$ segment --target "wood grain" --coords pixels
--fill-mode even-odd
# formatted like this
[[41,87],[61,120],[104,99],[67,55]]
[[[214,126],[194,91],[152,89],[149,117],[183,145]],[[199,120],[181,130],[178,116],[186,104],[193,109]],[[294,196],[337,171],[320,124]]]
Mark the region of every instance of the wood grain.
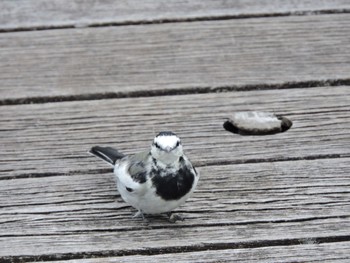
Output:
[[[338,159],[288,161],[269,163],[208,166],[200,168],[201,176],[198,188],[192,198],[183,206],[176,210],[187,218],[180,226],[185,227],[191,226],[195,227],[225,225],[250,225],[261,223],[299,222],[330,218],[342,218],[350,216],[350,205],[347,201],[350,196],[349,188],[350,180],[347,175],[349,168],[349,157]],[[122,201],[116,189],[112,171],[108,173],[92,174],[79,173],[75,175],[9,180],[2,181],[0,188],[0,200],[2,205],[0,209],[1,236],[24,236],[101,231],[132,231],[148,226],[143,224],[138,220],[130,220],[135,210]],[[151,220],[152,228],[173,228],[173,224],[167,222],[164,217],[156,217]]]
[[[2,113],[0,117],[1,137],[0,165],[1,179],[25,175],[54,173],[63,174],[76,171],[91,171],[108,168],[104,163],[86,153],[93,145],[108,145],[116,147],[127,154],[149,149],[153,137],[161,130],[172,130],[181,136],[187,154],[197,166],[202,166],[219,163],[255,162],[291,159],[316,158],[324,156],[336,157],[349,155],[350,130],[349,111],[349,86],[341,87],[323,87],[303,89],[273,90],[203,94],[180,96],[173,96],[85,101],[28,105],[6,106],[1,107]],[[290,130],[281,134],[266,136],[242,136],[225,131],[222,126],[231,113],[246,110],[258,110],[274,112],[289,117],[294,123]]]
[[344,48],[348,42],[350,14],[332,15],[276,17],[236,20],[177,23],[151,25],[38,31],[0,34],[0,94],[1,100],[18,98],[79,95],[141,91],[145,92],[183,89],[201,87],[213,88],[222,86],[276,84],[294,81],[302,81],[334,79],[348,79],[350,70],[349,64],[350,56],[349,49]]
[[318,2],[303,0],[262,0],[258,1],[252,0],[227,1],[221,0],[217,1],[199,0],[186,1],[172,0],[164,0],[160,1],[148,0],[141,1],[133,0],[118,1],[104,0],[89,0],[85,1],[73,0],[52,0],[18,1],[4,0],[0,2],[0,10],[2,10],[0,17],[0,30],[20,30],[34,28],[44,28],[68,26],[82,27],[107,23],[129,23],[153,21],[194,19],[204,17],[218,17],[248,15],[264,15],[269,14],[311,12],[327,10],[337,10],[341,11],[350,8],[350,4],[348,0],[318,1]]
[[315,244],[304,244],[289,246],[281,246],[256,248],[240,249],[210,250],[197,252],[177,253],[172,253],[160,255],[147,256],[143,255],[127,256],[74,260],[60,261],[56,263],[71,262],[82,263],[80,262],[92,263],[107,262],[111,263],[116,262],[120,263],[129,262],[141,263],[144,262],[153,262],[166,263],[176,258],[176,262],[182,263],[193,262],[247,262],[251,263],[272,262],[312,262],[347,263],[349,260],[348,252],[350,248],[350,242],[343,242],[339,243]]
[[[173,261],[228,262],[349,262],[350,236],[350,150],[350,82],[349,45],[350,2],[346,0],[323,1],[293,0],[184,1],[172,0],[166,1],[56,0],[16,1],[0,0],[0,182],[0,262],[46,261],[83,262],[165,262]],[[116,189],[112,169],[85,152],[93,145],[108,145],[116,147],[127,154],[148,149],[153,136],[161,130],[173,130],[181,136],[187,154],[202,173],[198,188],[187,203],[175,211],[186,217],[186,221],[170,224],[163,215],[151,217],[149,224],[131,218],[135,210],[122,201]],[[284,115],[293,121],[293,127],[285,133],[266,136],[242,136],[225,131],[221,125],[233,112],[248,110],[268,111]]]
[[40,255],[44,257],[50,254],[87,252],[94,253],[112,250],[116,253],[136,254],[149,249],[194,251],[201,247],[235,247],[246,242],[256,242],[255,247],[264,246],[270,242],[313,243],[328,239],[330,240],[350,236],[349,178],[347,174],[349,167],[349,157],[340,159],[291,161],[257,164],[224,165],[201,168],[202,177],[198,189],[188,203],[176,211],[186,216],[187,220],[176,224],[169,224],[163,217],[152,218],[149,224],[130,219],[133,211],[118,198],[111,173],[98,175],[80,174],[69,176],[63,176],[9,180],[2,181],[0,188],[0,222],[1,226],[0,239],[0,256],[31,256]]
[[[105,231],[86,233],[52,235],[36,236],[21,236],[0,238],[1,247],[0,256],[33,256],[40,255],[44,258],[48,255],[54,255],[58,257],[62,254],[73,253],[77,254],[84,253],[88,256],[103,252],[107,254],[111,251],[117,251],[122,255],[130,252],[134,254],[147,253],[149,251],[178,251],[200,247],[203,249],[210,247],[214,248],[223,244],[228,246],[236,247],[246,242],[253,243],[268,239],[272,242],[276,243],[291,239],[295,242],[301,243],[315,240],[317,236],[324,239],[331,236],[340,238],[344,233],[344,229],[350,229],[350,221],[348,217],[347,219],[337,219],[317,220],[309,222],[291,222],[264,224],[256,224],[253,226],[244,226],[240,225],[230,226],[219,226],[195,228],[162,228],[158,230],[145,228],[141,230],[116,232],[111,230]],[[350,234],[346,231],[346,235]]]

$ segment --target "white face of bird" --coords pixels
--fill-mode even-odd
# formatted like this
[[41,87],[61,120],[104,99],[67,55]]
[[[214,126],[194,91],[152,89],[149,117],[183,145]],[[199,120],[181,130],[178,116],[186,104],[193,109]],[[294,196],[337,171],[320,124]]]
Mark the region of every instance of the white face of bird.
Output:
[[180,139],[177,135],[171,132],[160,132],[154,139],[151,149],[151,153],[154,158],[161,161],[162,162],[167,164],[178,160],[180,156],[184,155],[183,154],[183,151]]

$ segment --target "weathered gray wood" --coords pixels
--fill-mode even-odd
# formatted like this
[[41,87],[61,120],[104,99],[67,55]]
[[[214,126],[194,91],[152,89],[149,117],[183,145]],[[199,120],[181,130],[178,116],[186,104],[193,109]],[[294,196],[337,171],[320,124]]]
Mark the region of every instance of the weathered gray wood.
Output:
[[0,237],[0,246],[1,244],[0,256],[34,256],[39,255],[44,257],[47,255],[59,256],[59,254],[71,253],[84,253],[91,254],[103,251],[108,254],[110,250],[116,251],[122,255],[130,251],[135,254],[146,253],[150,250],[169,252],[182,249],[213,248],[222,246],[223,244],[234,247],[247,242],[260,242],[263,240],[269,240],[272,242],[282,242],[286,240],[292,239],[301,243],[308,242],[314,242],[315,238],[321,238],[325,239],[330,236],[336,238],[340,238],[345,235],[349,235],[350,223],[350,217],[343,219],[338,218],[323,220],[318,220],[303,222],[260,223],[252,225],[234,225],[202,227],[198,228],[194,227],[183,228],[179,227],[152,229],[152,227],[146,227],[132,231],[115,231],[111,230],[86,233],[82,232],[74,234],[67,233],[63,233],[56,235],[40,235],[30,236]]
[[[273,90],[202,94],[182,96],[170,96],[71,102],[28,105],[2,106],[0,118],[1,135],[0,140],[1,147],[0,156],[0,177],[4,178],[35,173],[64,173],[78,171],[87,171],[108,168],[104,163],[86,153],[92,145],[110,145],[118,148],[126,153],[132,153],[148,149],[156,133],[162,130],[172,130],[178,133],[182,139],[186,152],[197,166],[226,162],[268,161],[274,159],[307,158],[329,155],[350,155],[349,87],[343,87],[324,87],[303,89]],[[275,112],[289,117],[294,123],[291,129],[284,133],[268,136],[242,136],[225,131],[221,125],[233,111],[258,110]]]
[[139,1],[135,0],[117,1],[107,0],[89,0],[85,1],[71,0],[49,0],[21,1],[1,0],[0,5],[1,14],[0,17],[0,29],[6,29],[6,30],[48,27],[76,26],[80,27],[85,26],[107,23],[128,23],[169,20],[183,20],[196,18],[209,17],[252,15],[259,15],[285,13],[304,12],[308,11],[312,12],[326,10],[341,10],[350,8],[350,2],[347,0],[320,1],[294,0],[261,0],[218,1],[198,0],[191,1],[167,0],[160,1],[150,0]]
[[[350,217],[350,205],[348,201],[350,197],[350,180],[348,174],[350,163],[349,157],[336,159],[288,161],[269,163],[210,166],[200,168],[201,178],[197,190],[189,201],[176,211],[184,215],[188,219],[175,226],[197,228],[204,227],[244,225],[248,227],[258,224],[278,224],[282,222],[305,222],[336,218],[347,221]],[[17,237],[70,234],[101,231],[132,231],[149,227],[138,220],[131,220],[131,216],[136,211],[121,200],[115,186],[112,172],[99,174],[80,174],[69,176],[59,176],[10,180],[2,180],[0,186],[0,237]],[[151,219],[150,227],[172,229],[174,225],[160,217]],[[341,234],[350,234],[350,229],[343,229]],[[314,233],[316,237],[320,233]]]
[[[283,242],[287,239],[297,239],[300,244],[317,242],[318,238],[350,235],[349,178],[347,172],[349,168],[349,158],[323,160],[280,162],[271,163],[205,167],[201,168],[202,176],[198,190],[187,204],[178,211],[187,216],[187,220],[174,226],[160,219],[152,221],[149,225],[141,224],[136,220],[130,220],[130,208],[122,208],[124,204],[114,202],[116,193],[111,174],[62,176],[11,180],[2,181],[0,192],[1,213],[0,256],[52,256],[60,257],[59,253],[74,253],[73,257],[79,256],[79,252],[84,252],[88,255],[111,250],[115,253],[137,253],[137,250],[158,249],[194,250],[207,247],[212,249],[216,246],[244,246],[244,242],[257,242],[259,246],[269,241]],[[340,256],[343,250],[341,245],[332,248]],[[299,253],[295,256],[304,255]]]
[[[348,262],[350,243],[350,180],[348,174],[350,162],[350,119],[349,87],[343,87],[255,91],[213,94],[56,103],[33,105],[1,106],[0,119],[0,260],[33,261],[77,258],[80,263],[84,257],[100,257],[89,262],[106,262],[106,257],[127,254],[131,256],[109,258],[109,262],[130,261],[136,262],[163,261],[179,258],[179,262],[198,261],[239,261],[254,262],[299,261]],[[350,15],[333,15],[268,18],[203,22],[187,22],[157,25],[60,30],[0,34],[0,103],[9,98],[81,95],[106,92],[159,91],[195,87],[210,87],[302,81],[332,79],[349,79],[349,53],[347,49]],[[230,16],[258,15],[299,12],[349,8],[349,1],[251,1],[176,1],[158,2],[147,0],[142,2],[122,1],[113,4],[109,1],[38,1],[1,1],[0,31],[58,27],[82,27],[106,23],[131,24],[167,19],[175,21]],[[187,220],[173,225],[160,218],[153,218],[149,225],[129,218],[134,210],[121,201],[115,188],[112,174],[104,164],[84,153],[94,144],[111,144],[128,153],[147,148],[155,132],[170,128],[181,135],[187,152],[202,172],[199,188],[187,203],[176,211],[185,215]],[[236,110],[266,110],[287,115],[294,121],[294,126],[287,133],[263,137],[244,137],[230,134],[222,129],[223,120]],[[146,257],[138,253],[165,254]]]
[[347,45],[350,32],[350,14],[263,18],[235,20],[177,23],[154,25],[37,31],[37,32],[8,33],[0,35],[0,99],[51,96],[79,95],[95,93],[143,91],[178,89],[193,87],[211,87],[254,84],[259,85],[264,83],[277,84],[293,81],[303,81],[350,78],[350,53]]
[[176,259],[176,262],[182,263],[193,262],[247,262],[251,263],[272,262],[318,262],[341,263],[348,263],[349,260],[350,242],[340,242],[342,243],[310,244],[287,246],[265,247],[260,248],[213,250],[202,251],[198,252],[176,253],[148,256],[138,255],[132,256],[100,258],[60,261],[54,261],[60,263],[65,262],[69,263],[74,262],[79,263],[83,262],[90,263],[107,262],[111,263],[116,262],[120,263],[127,262],[133,262],[137,263],[148,262],[170,262]]

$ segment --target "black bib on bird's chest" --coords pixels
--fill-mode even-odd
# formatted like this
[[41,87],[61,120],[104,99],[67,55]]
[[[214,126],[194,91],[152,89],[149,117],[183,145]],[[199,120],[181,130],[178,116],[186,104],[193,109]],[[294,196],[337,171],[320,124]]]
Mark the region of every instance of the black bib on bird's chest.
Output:
[[158,167],[157,168],[153,167],[151,171],[151,177],[154,184],[156,188],[156,192],[159,196],[165,200],[177,200],[181,198],[188,193],[191,189],[193,185],[194,181],[194,175],[188,167],[184,165],[182,165],[179,170],[172,172],[162,169]]

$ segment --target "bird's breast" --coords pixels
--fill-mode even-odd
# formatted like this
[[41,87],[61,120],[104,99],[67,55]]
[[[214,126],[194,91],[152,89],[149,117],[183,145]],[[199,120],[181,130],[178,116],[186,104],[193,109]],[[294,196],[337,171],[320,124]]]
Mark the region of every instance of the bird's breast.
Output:
[[165,200],[179,200],[184,196],[191,191],[194,186],[195,176],[191,170],[185,168],[181,168],[178,170],[173,171],[158,169],[151,169],[151,175],[152,181],[156,189],[156,194]]

